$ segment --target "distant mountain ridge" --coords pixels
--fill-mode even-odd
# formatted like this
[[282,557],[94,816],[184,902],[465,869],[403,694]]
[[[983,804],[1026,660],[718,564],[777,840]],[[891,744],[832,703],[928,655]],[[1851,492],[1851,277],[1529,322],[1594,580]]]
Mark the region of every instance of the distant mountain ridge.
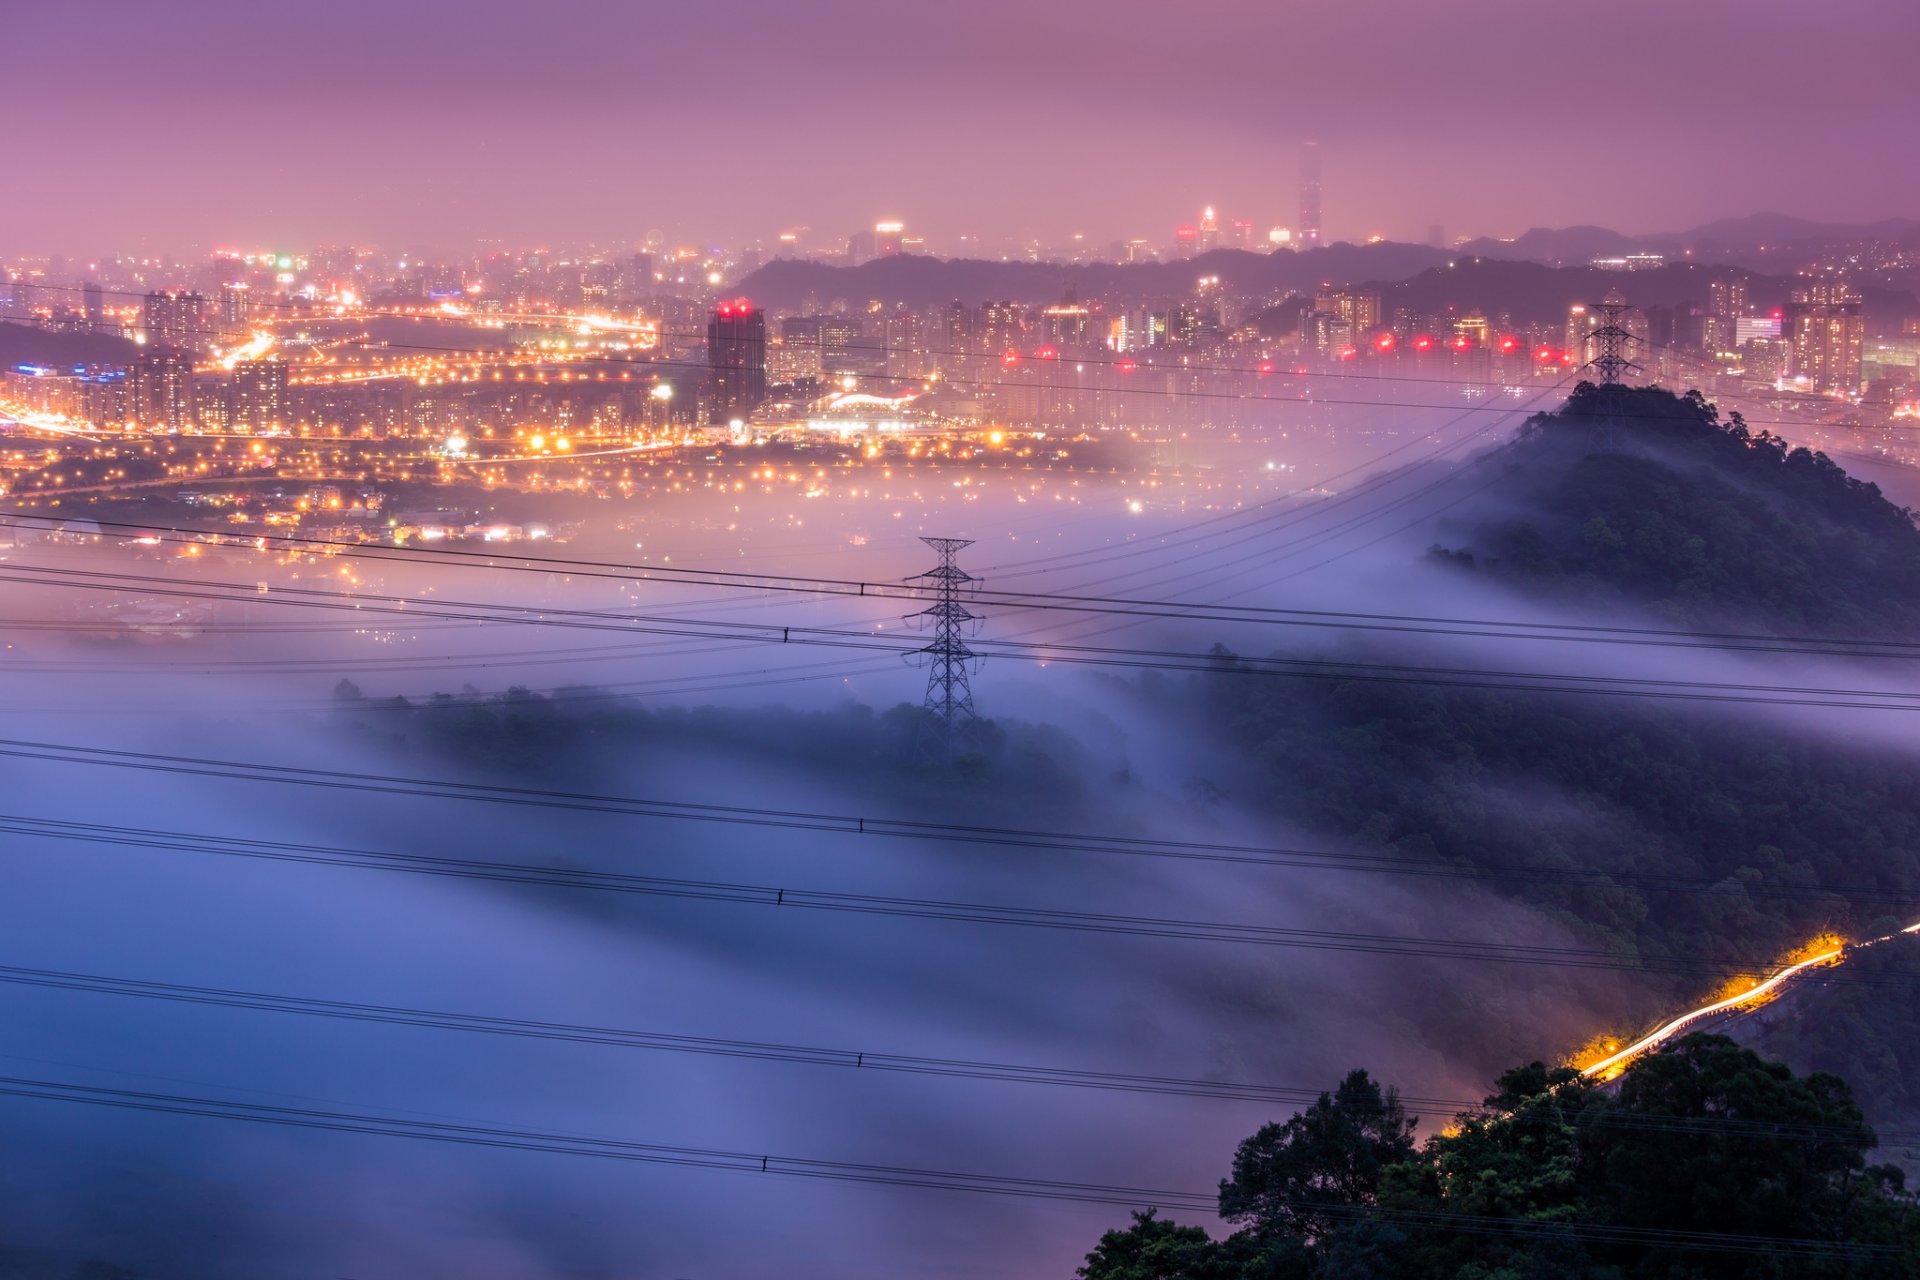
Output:
[[1534,228],[1510,240],[1483,236],[1459,246],[1459,252],[1478,256],[1538,261],[1549,264],[1562,264],[1642,252],[1676,256],[1690,254],[1695,260],[1743,262],[1749,255],[1771,253],[1822,244],[1873,239],[1899,242],[1920,241],[1920,219],[1893,218],[1860,224],[1820,222],[1773,211],[1714,220],[1689,230],[1635,235],[1589,224],[1562,228]]
[[812,298],[821,302],[875,299],[921,308],[961,298],[974,306],[987,300],[1038,303],[1058,301],[1071,290],[1086,298],[1121,292],[1139,296],[1191,297],[1198,278],[1217,275],[1231,292],[1308,291],[1323,285],[1342,287],[1375,280],[1402,279],[1453,260],[1458,255],[1430,247],[1392,243],[1356,245],[1342,243],[1302,252],[1257,253],[1225,248],[1184,260],[1133,264],[1094,263],[1004,262],[908,255],[880,258],[858,266],[840,266],[800,259],[776,259],[742,279],[739,290],[755,301],[778,310],[794,310]]

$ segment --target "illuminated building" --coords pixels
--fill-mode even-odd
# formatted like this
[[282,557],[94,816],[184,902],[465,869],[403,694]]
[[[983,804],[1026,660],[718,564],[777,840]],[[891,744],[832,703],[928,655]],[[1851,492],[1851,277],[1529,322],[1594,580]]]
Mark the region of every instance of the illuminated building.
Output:
[[1791,347],[1791,376],[1797,381],[1804,380],[1812,389],[1825,393],[1852,394],[1861,389],[1865,324],[1861,296],[1842,279],[1827,276],[1793,292],[1786,319],[1786,330]]
[[781,318],[779,341],[768,353],[769,377],[776,382],[791,382],[821,376],[823,369],[820,338],[820,316],[798,316]]
[[87,329],[91,332],[102,330],[104,316],[103,291],[99,283],[87,282],[82,285],[83,306]]
[[1305,143],[1301,158],[1299,240],[1302,247],[1311,248],[1319,245],[1322,240],[1322,194],[1321,157],[1318,142]]
[[1585,303],[1575,303],[1570,306],[1562,341],[1562,349],[1572,354],[1576,365],[1583,366],[1592,358],[1589,336],[1596,324]]
[[143,352],[133,367],[131,377],[132,408],[135,419],[144,426],[180,430],[191,428],[195,422],[195,392],[192,357],[181,351],[164,347]]
[[238,429],[260,431],[282,428],[288,424],[288,365],[276,359],[236,362],[232,385],[232,426]]
[[1196,238],[1198,251],[1203,253],[1218,247],[1219,239],[1219,225],[1213,206],[1208,206],[1203,211]]
[[192,349],[204,344],[211,335],[208,299],[199,292],[148,292],[143,301],[141,326],[150,344],[166,345]]
[[1009,301],[987,303],[982,309],[980,330],[983,351],[994,355],[1019,348],[1025,338],[1024,312],[1020,304]]
[[1732,349],[1744,340],[1738,332],[1738,321],[1747,317],[1749,309],[1748,281],[1742,277],[1724,277],[1711,282],[1709,289],[1709,313],[1707,320],[1706,342],[1709,350],[1722,351]]
[[819,335],[822,374],[826,376],[884,376],[887,372],[887,350],[883,339],[869,336],[860,317],[843,315],[820,316]]
[[1745,378],[1772,385],[1784,381],[1789,375],[1792,362],[1792,344],[1778,337],[1757,337],[1742,342],[1739,347]]
[[1233,247],[1251,252],[1255,247],[1255,235],[1253,221],[1245,219],[1235,219],[1231,225],[1232,229],[1231,243]]
[[903,250],[904,224],[898,221],[881,221],[874,226],[874,255],[881,257],[898,256]]
[[1086,344],[1092,331],[1091,310],[1087,305],[1079,302],[1073,290],[1069,289],[1062,301],[1044,308],[1041,317],[1042,342],[1060,348],[1078,348]]
[[959,359],[979,352],[978,342],[980,323],[978,312],[955,299],[945,311],[942,345],[944,362],[957,367]]
[[720,424],[748,417],[767,397],[767,335],[765,314],[744,298],[716,304],[707,329],[707,358],[710,399],[709,422]]

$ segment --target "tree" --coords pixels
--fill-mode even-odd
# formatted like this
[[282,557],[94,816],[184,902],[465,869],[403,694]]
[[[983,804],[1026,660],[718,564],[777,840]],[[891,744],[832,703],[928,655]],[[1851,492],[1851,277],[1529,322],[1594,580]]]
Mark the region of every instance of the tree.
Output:
[[[1208,1274],[1217,1247],[1203,1227],[1185,1226],[1157,1217],[1156,1210],[1134,1211],[1131,1227],[1107,1231],[1076,1273],[1083,1280],[1188,1280]],[[1226,1270],[1215,1270],[1210,1273],[1226,1277]]]
[[1406,1115],[1396,1090],[1384,1090],[1363,1070],[1354,1070],[1329,1094],[1323,1093],[1314,1104],[1282,1125],[1269,1123],[1241,1144],[1233,1159],[1232,1176],[1219,1184],[1220,1216],[1260,1234],[1290,1235],[1315,1243],[1352,1218],[1352,1210],[1375,1204],[1385,1169],[1415,1156],[1412,1132],[1417,1122]]

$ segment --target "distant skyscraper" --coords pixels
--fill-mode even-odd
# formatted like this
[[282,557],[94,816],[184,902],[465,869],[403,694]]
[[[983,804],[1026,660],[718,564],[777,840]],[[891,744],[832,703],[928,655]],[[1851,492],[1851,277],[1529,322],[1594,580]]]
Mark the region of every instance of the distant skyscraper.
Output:
[[1204,210],[1198,227],[1197,242],[1198,251],[1203,253],[1218,247],[1220,231],[1215,209],[1208,205]]
[[1311,248],[1322,242],[1322,177],[1321,156],[1318,142],[1309,142],[1304,145],[1301,159],[1300,212],[1298,237],[1302,247]]
[[904,224],[898,221],[884,221],[876,223],[874,230],[874,252],[877,257],[895,256],[903,252]]
[[88,331],[97,331],[102,328],[104,315],[103,290],[99,283],[87,282],[82,285],[83,306]]
[[767,335],[765,314],[745,299],[720,302],[714,309],[708,325],[708,363],[710,398],[709,422],[720,424],[745,418],[767,398]]

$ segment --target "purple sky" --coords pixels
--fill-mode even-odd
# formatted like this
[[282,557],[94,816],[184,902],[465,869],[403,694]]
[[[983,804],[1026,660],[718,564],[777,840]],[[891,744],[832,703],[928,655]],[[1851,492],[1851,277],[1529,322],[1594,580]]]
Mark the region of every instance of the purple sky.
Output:
[[[1323,141],[1328,234],[1496,233],[1581,221],[1653,231],[1764,209],[1849,221],[1920,212],[1920,172],[1908,160],[1920,121],[1909,56],[1920,43],[1920,9],[1904,0],[1618,0],[1599,6],[1515,0],[1352,0],[1342,3],[973,0],[964,6],[868,0],[726,0],[677,6],[616,0],[198,0],[187,7],[140,0],[11,0],[5,5],[13,143],[0,222],[0,253],[359,241],[454,245],[489,236],[520,242],[632,239],[657,226],[675,237],[747,242],[800,223],[828,236],[892,215],[941,242],[961,233],[1161,239],[1205,202],[1264,226],[1294,219],[1299,142]],[[1593,173],[1598,158],[1617,161],[1611,182]]]

